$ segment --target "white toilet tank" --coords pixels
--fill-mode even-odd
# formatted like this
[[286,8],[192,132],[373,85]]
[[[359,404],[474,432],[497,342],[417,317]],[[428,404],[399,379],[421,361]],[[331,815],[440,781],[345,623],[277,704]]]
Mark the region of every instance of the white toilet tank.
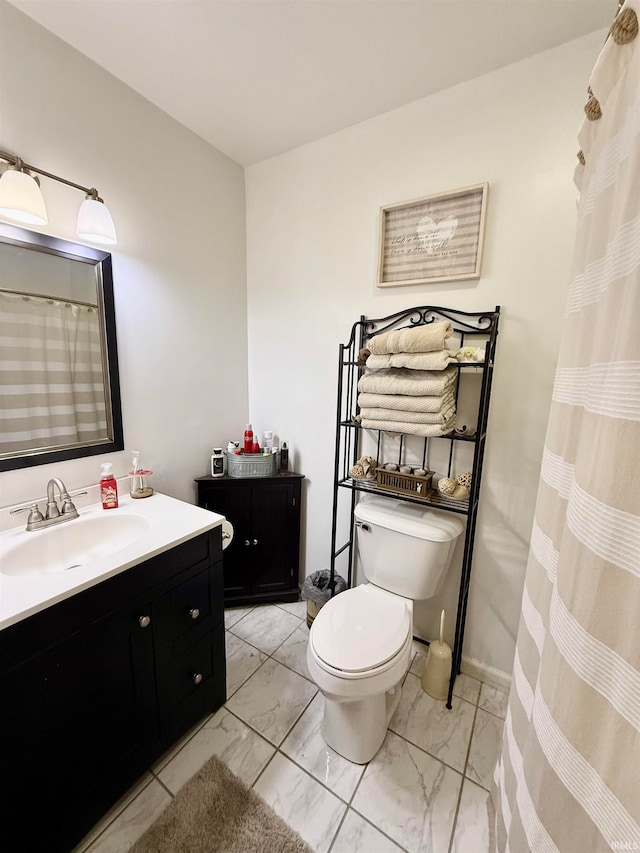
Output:
[[451,561],[456,541],[464,529],[464,522],[456,515],[391,499],[365,496],[357,504],[354,511],[357,528],[358,551],[365,576],[370,583],[397,594],[417,601],[427,599],[436,595]]

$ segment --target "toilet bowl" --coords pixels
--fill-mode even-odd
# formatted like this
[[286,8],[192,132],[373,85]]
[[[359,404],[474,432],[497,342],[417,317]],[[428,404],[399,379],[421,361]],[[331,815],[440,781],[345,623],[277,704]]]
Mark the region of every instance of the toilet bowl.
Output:
[[412,602],[369,584],[365,584],[341,593],[323,607],[312,625],[307,653],[307,664],[311,676],[325,697],[325,710],[322,731],[325,741],[338,753],[354,763],[367,763],[376,754],[384,739],[388,725],[400,699],[401,684],[410,664],[413,634]]
[[413,634],[413,601],[429,598],[436,594],[450,563],[456,540],[464,528],[462,520],[428,508],[367,496],[360,501],[354,512],[358,533],[358,551],[363,570],[369,582],[343,592],[328,601],[317,615],[311,627],[307,655],[308,671],[326,699],[322,733],[327,744],[342,756],[355,763],[366,763],[372,759],[384,741],[389,722],[400,700],[402,681],[410,664]]

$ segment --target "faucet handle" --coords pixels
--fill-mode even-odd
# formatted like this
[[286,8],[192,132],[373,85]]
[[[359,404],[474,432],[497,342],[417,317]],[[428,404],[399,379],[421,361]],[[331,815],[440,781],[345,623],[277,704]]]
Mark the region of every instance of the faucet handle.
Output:
[[27,522],[27,526],[37,523],[42,522],[44,518],[38,507],[37,503],[34,502],[32,505],[11,509],[9,514],[17,514],[29,510],[30,512]]
[[65,515],[70,514],[77,514],[77,509],[71,498],[72,497],[82,496],[87,494],[87,491],[74,492],[71,496],[68,492],[63,498],[63,502],[61,512],[61,514]]

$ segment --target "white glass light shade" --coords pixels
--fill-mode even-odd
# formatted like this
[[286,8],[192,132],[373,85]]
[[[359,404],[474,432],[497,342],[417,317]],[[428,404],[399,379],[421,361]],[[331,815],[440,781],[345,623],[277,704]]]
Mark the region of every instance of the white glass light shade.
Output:
[[77,224],[77,236],[83,239],[102,244],[115,244],[117,240],[114,224],[109,210],[103,202],[87,197],[82,204],[79,210]]
[[0,216],[25,224],[38,225],[47,224],[47,213],[43,197],[39,187],[34,178],[25,172],[10,168],[6,170],[0,179]]

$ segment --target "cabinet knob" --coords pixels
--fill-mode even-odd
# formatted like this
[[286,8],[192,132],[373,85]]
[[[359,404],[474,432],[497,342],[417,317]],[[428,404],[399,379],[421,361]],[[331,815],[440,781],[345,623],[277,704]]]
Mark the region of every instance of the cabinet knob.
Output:
[[195,620],[199,617],[201,611],[197,608],[193,608],[189,610],[189,613],[192,619]]
[[202,682],[203,676],[201,673],[195,673],[192,675],[192,679],[194,683],[194,684],[198,685]]
[[138,621],[141,628],[146,628],[150,625],[151,619],[148,615],[144,615],[139,617]]
[[258,545],[258,540],[256,539],[253,540],[253,544],[254,546]]
[[246,547],[247,546],[250,546],[251,543],[250,540],[246,539],[244,543]]

